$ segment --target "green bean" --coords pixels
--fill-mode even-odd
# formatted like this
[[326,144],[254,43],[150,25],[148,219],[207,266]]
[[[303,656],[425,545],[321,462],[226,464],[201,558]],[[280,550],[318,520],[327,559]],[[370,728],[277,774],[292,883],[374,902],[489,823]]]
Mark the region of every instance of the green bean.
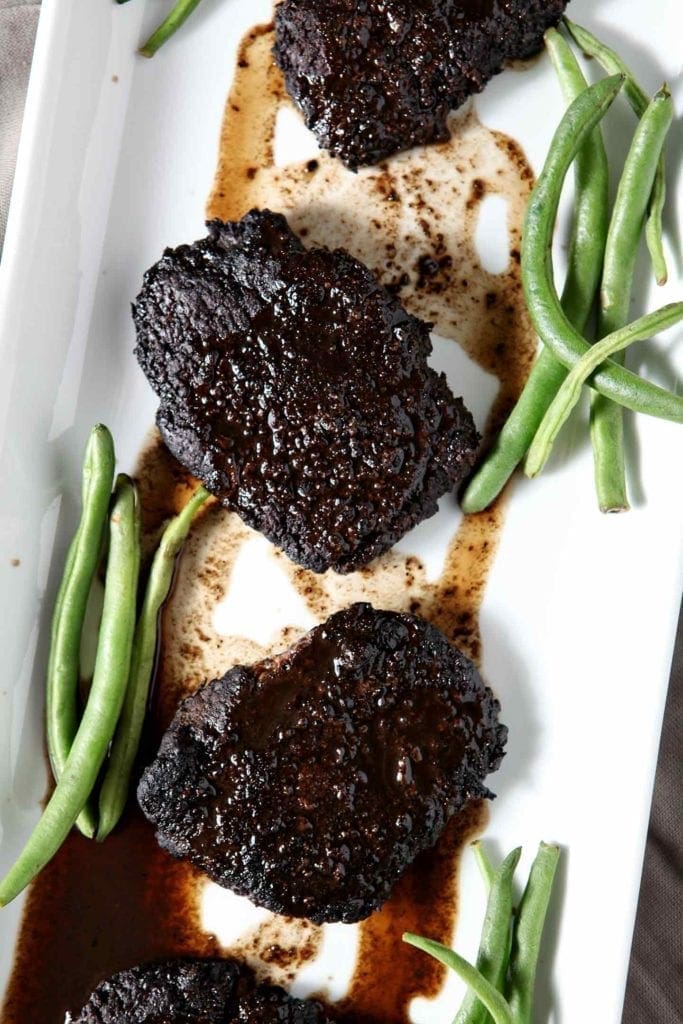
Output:
[[[113,440],[106,426],[99,424],[92,429],[86,446],[82,474],[82,508],[80,522],[69,549],[64,573],[56,600],[51,629],[51,641],[47,672],[46,709],[47,746],[55,780],[61,778],[78,726],[77,698],[78,692],[80,643],[88,599],[99,561],[107,520],[115,467],[115,456]],[[79,826],[85,835],[94,835],[93,823],[85,817],[79,820]]]
[[103,782],[100,791],[98,841],[104,840],[118,822],[125,807],[133,768],[142,732],[157,645],[159,614],[171,588],[176,557],[189,531],[195,514],[210,495],[203,487],[199,487],[181,512],[166,526],[152,563],[143,602],[134,637],[130,675],[124,703]]
[[[591,347],[565,316],[553,281],[551,258],[552,237],[562,185],[568,169],[587,136],[607,110],[619,89],[623,78],[616,76],[600,81],[585,91],[569,108],[557,131],[543,170],[528,204],[522,246],[522,277],[530,315],[539,336],[560,362],[570,369]],[[611,361],[607,361],[595,371],[591,379],[591,386],[607,397],[632,410],[676,422],[683,422],[683,397],[652,384]]]
[[[603,337],[623,327],[629,321],[629,309],[639,241],[656,172],[665,139],[673,118],[673,106],[669,90],[665,85],[654,97],[639,122],[625,163],[616,198],[606,245],[601,295],[601,312],[599,322],[599,336]],[[628,509],[623,438],[623,409],[600,395],[593,395],[591,411],[591,431],[594,453],[596,488],[600,507],[603,512],[614,512]]]
[[490,888],[496,873],[490,860],[486,853],[481,840],[475,840],[471,845],[479,870],[488,892]]
[[[643,115],[649,103],[649,98],[636,80],[631,70],[616,52],[601,42],[587,30],[565,17],[564,22],[570,34],[585,53],[598,61],[608,74],[623,74],[625,78],[624,90],[631,107],[639,118]],[[648,194],[650,208],[646,228],[646,239],[657,283],[661,285],[665,284],[668,277],[666,261],[663,248],[662,216],[666,198],[666,185],[665,158],[661,153],[652,189]]]
[[[95,786],[75,824],[87,838],[94,838],[98,829],[97,804],[95,797]],[[139,578],[141,555],[141,522],[140,509],[137,499],[137,491],[135,491],[135,557],[131,569],[136,582],[133,598],[134,603],[133,614],[135,614],[137,603],[137,582]],[[131,649],[131,663],[132,661],[132,647]],[[124,714],[122,708],[120,715]]]
[[520,905],[513,936],[510,966],[510,981],[508,1000],[515,1024],[531,1024],[536,971],[542,935],[560,853],[558,846],[541,843],[530,873]]
[[[593,308],[603,268],[603,258],[609,223],[609,167],[601,127],[597,123],[577,152],[574,164],[575,172],[575,209],[572,226],[567,273],[562,299],[562,306],[566,316],[579,331],[583,331]],[[553,63],[566,103],[570,106],[589,86],[570,47],[558,30],[549,29],[545,35],[546,47]]]
[[123,702],[129,670],[134,627],[138,561],[135,488],[128,478],[122,476],[117,479],[110,519],[110,537],[103,610],[92,686],[81,720],[62,774],[40,819],[15,863],[0,884],[0,906],[5,906],[21,892],[53,857],[66,838],[93,789],[113,735]]
[[[491,879],[489,894],[476,965],[481,976],[492,984],[497,991],[503,991],[510,949],[510,927],[513,905],[513,876],[521,855],[521,848],[517,848],[508,855]],[[488,1011],[474,991],[469,988],[453,1024],[485,1024],[489,1020]],[[477,851],[477,860],[488,865],[488,859],[483,852]]]
[[[562,297],[562,306],[568,319],[581,333],[584,329],[594,303],[602,269],[602,259],[607,235],[609,178],[607,158],[600,126],[596,125],[577,153],[575,164],[575,197],[567,276]],[[463,512],[470,513],[482,511],[495,499],[526,454],[545,413],[568,371],[546,348],[540,352],[518,401],[503,426],[492,447],[468,484],[461,501]],[[587,83],[570,47],[556,30],[552,29],[545,34],[546,46],[554,64],[566,101],[571,102],[587,88]]]
[[663,219],[666,200],[666,159],[663,152],[660,157],[651,194],[648,215],[645,228],[645,237],[651,260],[657,285],[662,286],[668,282],[668,270],[663,245]]
[[166,41],[177,31],[199,4],[200,0],[178,0],[169,14],[148,39],[138,50],[141,55],[151,58]]
[[657,332],[676,325],[683,320],[683,302],[668,305],[635,321],[626,327],[612,333],[590,348],[569,373],[545,416],[527,456],[525,471],[530,478],[538,475],[544,467],[558,433],[578,401],[585,383],[594,381],[597,368],[612,354],[622,350],[634,342],[650,338]]
[[454,970],[458,975],[476,994],[493,1018],[495,1024],[516,1024],[506,1000],[496,988],[471,964],[458,954],[439,943],[410,933],[404,933],[403,941],[427,953],[446,966]]

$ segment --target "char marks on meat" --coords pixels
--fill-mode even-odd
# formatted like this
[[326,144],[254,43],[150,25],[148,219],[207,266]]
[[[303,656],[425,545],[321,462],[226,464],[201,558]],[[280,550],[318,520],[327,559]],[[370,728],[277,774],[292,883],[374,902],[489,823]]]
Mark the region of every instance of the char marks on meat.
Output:
[[473,665],[438,629],[413,615],[375,610],[364,602],[337,613],[281,655],[249,666],[238,666],[183,701],[151,766],[145,770],[137,794],[143,812],[157,828],[157,839],[172,855],[189,859],[218,883],[277,913],[309,918],[316,922],[361,920],[385,902],[399,877],[419,853],[435,843],[450,817],[471,797],[491,796],[483,781],[500,763],[508,730],[498,720],[499,705]]
[[313,1001],[292,999],[280,987],[256,986],[251,972],[234,961],[224,960],[177,959],[137,966],[120,972],[99,984],[77,1016],[66,1015],[66,1024],[330,1024],[320,1005]]
[[448,137],[447,117],[450,110],[458,108],[471,94],[479,92],[507,60],[530,57],[541,47],[545,30],[560,19],[568,0],[337,0],[284,0],[276,7],[276,59],[284,73],[287,88],[322,147],[343,160],[350,167],[374,163],[411,146],[441,141]]
[[479,438],[468,410],[451,392],[444,376],[428,368],[429,325],[409,315],[366,267],[342,250],[306,249],[281,215],[253,210],[237,223],[212,222],[206,239],[168,251],[147,273],[134,309],[138,360],[159,397],[158,425],[169,450],[223,502],[300,564],[320,573],[330,567],[344,573],[365,564],[386,550],[418,522],[435,513],[438,499],[461,481],[473,464]]

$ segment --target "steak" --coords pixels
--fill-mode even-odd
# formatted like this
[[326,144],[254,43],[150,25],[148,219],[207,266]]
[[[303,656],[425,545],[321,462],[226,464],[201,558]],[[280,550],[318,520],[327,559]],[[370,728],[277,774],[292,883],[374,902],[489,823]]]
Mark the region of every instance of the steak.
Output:
[[453,397],[445,378],[426,365],[431,348],[428,324],[409,315],[364,265],[341,250],[306,249],[281,215],[253,210],[237,223],[210,222],[208,238],[167,252],[148,272],[134,307],[138,360],[160,400],[157,422],[169,450],[227,506],[303,566],[321,572],[331,567],[344,573],[363,565],[390,547],[412,527],[437,511],[437,500],[462,480],[473,464],[479,442],[475,426],[461,399]]
[[416,145],[447,140],[449,111],[458,108],[471,94],[479,92],[509,59],[529,57],[541,48],[545,30],[559,21],[568,0],[338,0],[282,0],[275,10],[275,58],[284,74],[286,87],[322,147],[351,167],[376,163],[393,154]]
[[158,963],[141,965],[120,972],[99,984],[76,1018],[67,1013],[65,1024],[234,1024],[327,1024],[331,1024],[318,1003],[289,997],[280,987],[256,986],[251,972],[233,961],[221,960],[178,959]]
[[500,764],[508,730],[498,722],[499,705],[471,662],[433,626],[415,616],[373,609],[361,602],[328,618],[282,655],[248,666],[237,666],[184,700],[162,741],[156,760],[144,771],[138,790],[139,806],[155,826],[158,843],[176,857],[189,859],[219,884],[272,911],[319,921],[358,922],[380,906],[417,854],[434,844],[448,821],[470,798],[490,796],[483,779]]

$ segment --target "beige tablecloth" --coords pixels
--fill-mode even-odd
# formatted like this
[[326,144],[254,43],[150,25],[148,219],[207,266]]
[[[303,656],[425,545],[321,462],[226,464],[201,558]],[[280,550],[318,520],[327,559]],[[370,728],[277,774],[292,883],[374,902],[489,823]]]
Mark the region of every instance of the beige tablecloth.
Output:
[[[680,626],[660,754],[633,950],[632,955],[623,1024],[683,1024],[683,828],[683,802],[681,780],[681,755],[683,745],[683,618]],[[0,249],[5,225],[39,6],[30,0],[0,0]],[[564,1024],[601,1024],[590,1018],[590,994],[586,993],[587,1005],[585,1019]]]

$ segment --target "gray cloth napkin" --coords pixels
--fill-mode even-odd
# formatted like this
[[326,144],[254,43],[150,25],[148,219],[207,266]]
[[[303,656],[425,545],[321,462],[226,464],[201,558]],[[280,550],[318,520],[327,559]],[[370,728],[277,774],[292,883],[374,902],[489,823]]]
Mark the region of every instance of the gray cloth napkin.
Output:
[[[683,884],[683,805],[681,779],[681,753],[683,749],[683,615],[679,630],[658,766],[656,784],[629,976],[623,1024],[683,1024],[683,909],[681,895]],[[0,250],[2,244],[39,7],[38,3],[27,0],[0,0]],[[587,1009],[585,1020],[566,1024],[594,1024]],[[647,680],[643,680],[644,696],[647,700]]]
[[0,0],[0,251],[4,235],[17,149],[40,4],[23,0]]
[[[683,1024],[683,783],[682,776],[683,732],[683,607],[680,617],[661,742],[635,931],[628,978],[623,1024]],[[647,700],[647,679],[643,679],[643,696]]]

